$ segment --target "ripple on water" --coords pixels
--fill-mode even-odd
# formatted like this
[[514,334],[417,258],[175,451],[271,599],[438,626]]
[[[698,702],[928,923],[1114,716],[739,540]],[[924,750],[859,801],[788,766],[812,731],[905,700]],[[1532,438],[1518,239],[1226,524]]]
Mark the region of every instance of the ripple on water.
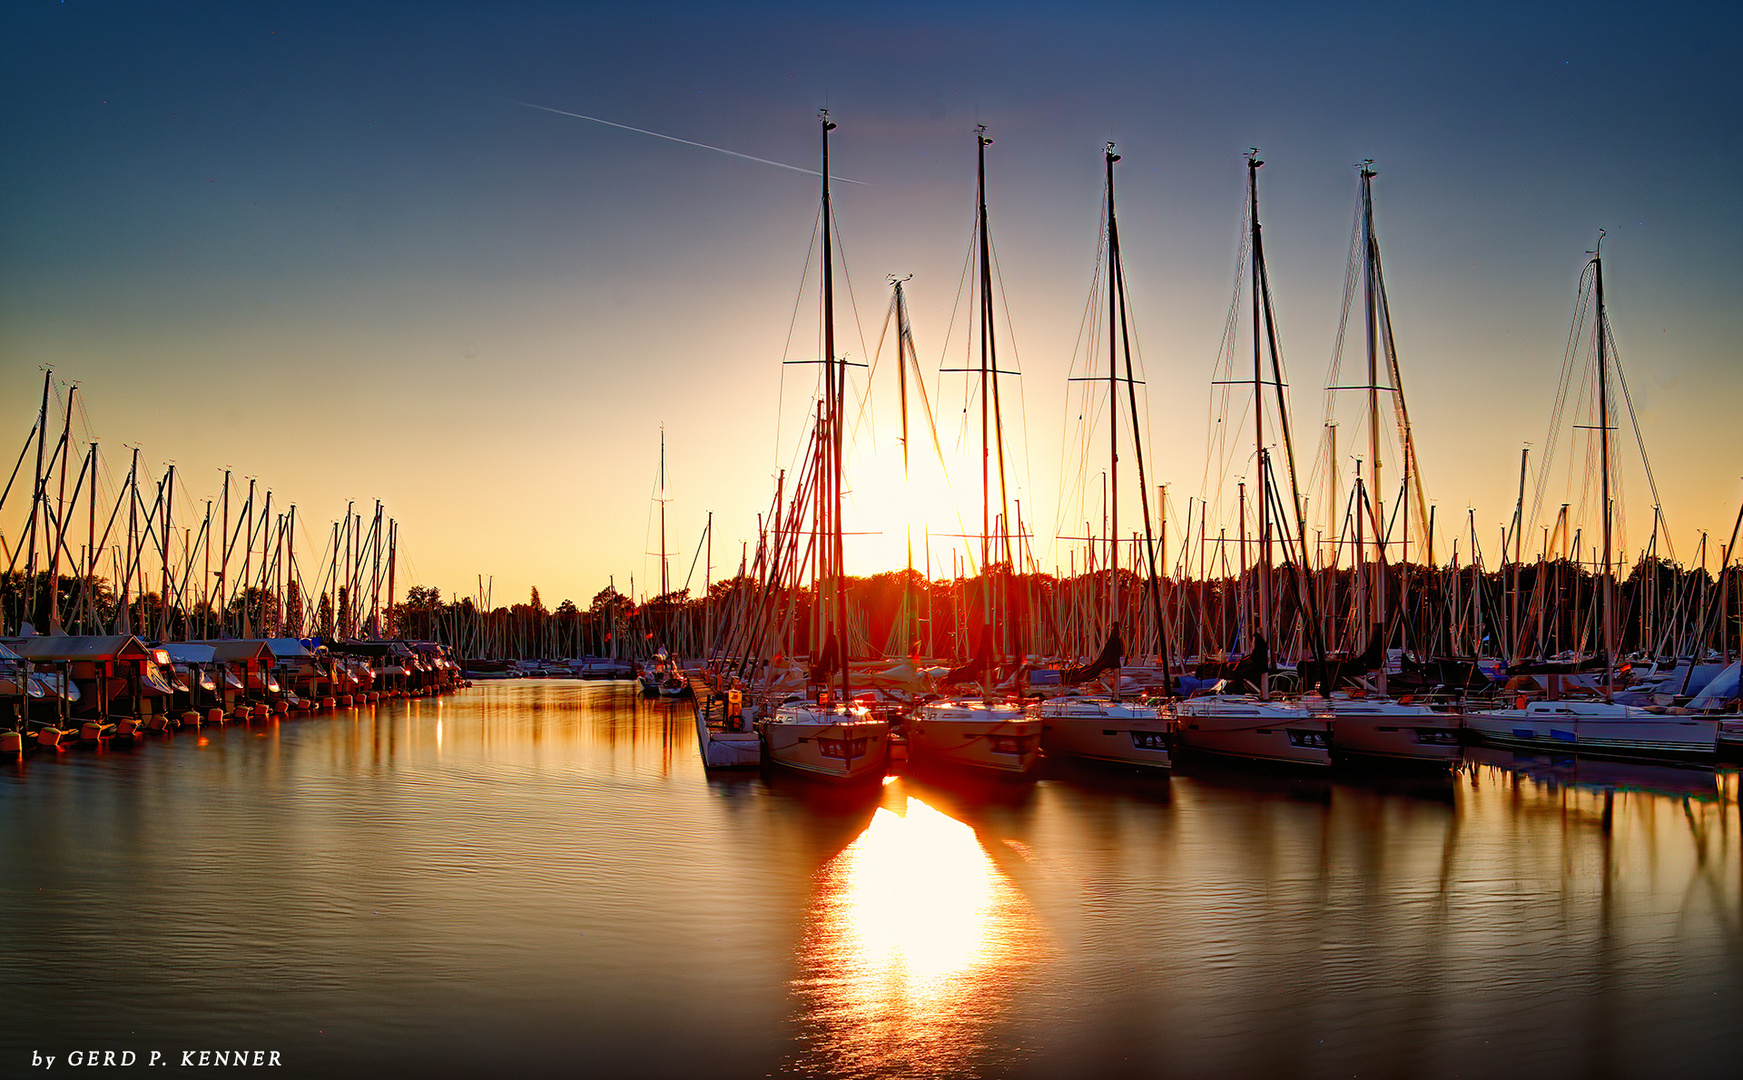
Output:
[[309,1073],[574,1075],[768,1075],[846,1076],[1482,1074],[1497,1065],[1543,1077],[1721,1072],[1743,1003],[1742,882],[1736,772],[1628,774],[1489,759],[1408,784],[1351,774],[1305,778],[1183,765],[1162,782],[1093,769],[1060,771],[1029,787],[927,778],[845,793],[777,775],[704,776],[689,713],[610,684],[497,682],[451,698],[153,740],[134,749],[35,756],[0,771],[0,908],[10,935],[0,958],[0,1042],[73,1046],[276,1045]]

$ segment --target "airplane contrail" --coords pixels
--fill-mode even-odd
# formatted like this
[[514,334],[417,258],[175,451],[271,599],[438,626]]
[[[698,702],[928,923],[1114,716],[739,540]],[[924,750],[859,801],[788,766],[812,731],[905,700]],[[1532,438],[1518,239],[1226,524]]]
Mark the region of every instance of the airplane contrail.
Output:
[[[665,134],[622,124],[587,115],[522,101],[513,102],[526,107],[585,120],[619,129],[648,135],[686,145],[709,150],[750,161],[769,165],[813,176],[822,176],[819,172]],[[832,175],[831,180],[852,184],[862,184],[863,182]]]

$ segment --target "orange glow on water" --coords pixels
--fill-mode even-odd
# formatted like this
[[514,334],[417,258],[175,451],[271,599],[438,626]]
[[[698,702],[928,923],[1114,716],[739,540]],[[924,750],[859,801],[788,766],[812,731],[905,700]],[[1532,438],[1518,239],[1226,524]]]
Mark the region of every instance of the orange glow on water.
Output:
[[988,1030],[1003,1012],[1014,973],[1036,952],[1039,935],[1035,915],[1020,892],[985,850],[972,828],[910,796],[904,815],[880,807],[864,832],[822,869],[801,956],[800,994],[807,999],[808,1037],[816,1067],[832,1075],[958,1075],[984,1049]]

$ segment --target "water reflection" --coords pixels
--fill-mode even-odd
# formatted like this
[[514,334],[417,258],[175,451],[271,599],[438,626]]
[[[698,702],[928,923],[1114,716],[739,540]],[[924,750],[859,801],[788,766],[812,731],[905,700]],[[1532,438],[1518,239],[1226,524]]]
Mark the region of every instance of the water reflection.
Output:
[[1743,853],[1738,772],[1479,751],[1446,773],[1343,771],[1308,777],[1180,760],[1171,780],[1053,767],[1033,785],[903,775],[880,789],[833,789],[782,773],[705,776],[688,712],[610,685],[501,682],[441,701],[421,700],[0,763],[0,919],[15,930],[0,956],[0,1062],[30,1049],[272,1045],[286,1053],[286,1076],[1056,1076],[1275,1077],[1530,1075],[1536,1080],[1731,1072],[1743,996]]
[[803,1013],[803,1050],[795,1069],[804,1075],[857,1076],[962,1076],[989,1052],[989,1033],[1006,1011],[1016,969],[1037,958],[1041,936],[1033,909],[979,841],[973,828],[892,785],[894,808],[880,805],[864,832],[820,870],[799,956],[797,987]]

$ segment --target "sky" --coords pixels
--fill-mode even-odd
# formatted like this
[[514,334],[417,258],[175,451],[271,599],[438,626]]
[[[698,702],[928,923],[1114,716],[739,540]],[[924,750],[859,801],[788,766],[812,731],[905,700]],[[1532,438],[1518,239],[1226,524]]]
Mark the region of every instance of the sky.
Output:
[[[902,274],[944,453],[901,477],[893,361],[855,369],[847,564],[856,573],[900,567],[908,534],[940,573],[980,519],[978,398],[956,368],[970,355],[961,287],[974,218],[974,126],[988,127],[989,214],[1000,292],[1009,481],[1044,568],[1083,559],[1071,536],[1098,530],[1104,451],[1078,377],[1099,362],[1079,341],[1096,286],[1104,144],[1117,143],[1121,240],[1142,368],[1145,466],[1177,523],[1204,496],[1234,533],[1230,485],[1253,474],[1252,455],[1214,465],[1209,433],[1243,423],[1242,399],[1220,421],[1219,352],[1236,287],[1249,146],[1261,149],[1261,214],[1304,477],[1318,460],[1362,159],[1374,159],[1376,217],[1401,373],[1441,559],[1472,522],[1490,556],[1515,506],[1521,447],[1545,450],[1582,277],[1601,228],[1610,319],[1675,556],[1694,563],[1701,529],[1727,540],[1743,489],[1732,419],[1743,392],[1738,166],[1743,149],[1743,15],[1714,6],[1269,4],[587,5],[555,4],[135,4],[17,0],[0,14],[0,456],[17,456],[34,420],[45,366],[80,388],[73,440],[102,442],[101,500],[120,492],[131,445],[151,478],[177,463],[179,515],[217,495],[226,466],[299,509],[298,558],[315,561],[348,500],[398,521],[400,580],[510,604],[536,586],[547,605],[658,584],[660,432],[671,585],[700,588],[699,547],[710,512],[712,577],[729,574],[802,442],[815,384],[818,354],[815,176],[549,111],[573,112],[807,170],[817,169],[819,107],[830,110],[838,227],[838,351],[870,365],[889,303],[888,276]],[[1543,481],[1545,505],[1582,502],[1575,409]],[[1623,426],[1626,545],[1647,543],[1653,502]],[[0,513],[7,545],[20,539],[31,465]],[[1341,475],[1351,477],[1359,430],[1340,418]],[[1359,361],[1360,325],[1350,326],[1342,371]],[[1136,520],[1135,492],[1123,479],[1122,531]]]

